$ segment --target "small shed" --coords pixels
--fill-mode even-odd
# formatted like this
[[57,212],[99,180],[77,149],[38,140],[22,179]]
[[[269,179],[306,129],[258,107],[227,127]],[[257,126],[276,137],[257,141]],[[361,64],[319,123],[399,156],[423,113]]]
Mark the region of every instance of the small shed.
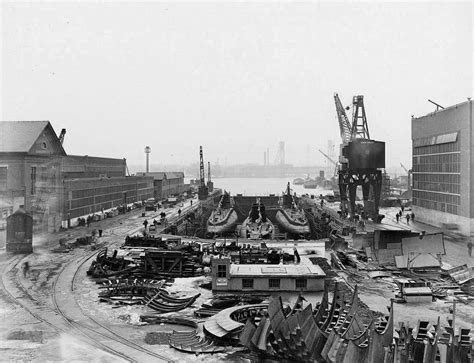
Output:
[[33,251],[32,241],[33,241],[33,217],[23,209],[21,208],[7,218],[7,225],[6,248],[6,252],[23,253],[29,253]]

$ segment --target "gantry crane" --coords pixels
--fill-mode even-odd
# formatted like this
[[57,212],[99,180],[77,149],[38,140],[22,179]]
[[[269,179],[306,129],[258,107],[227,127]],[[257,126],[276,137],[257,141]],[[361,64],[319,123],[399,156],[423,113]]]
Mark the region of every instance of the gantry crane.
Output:
[[202,146],[200,146],[200,184],[198,190],[198,199],[201,200],[206,200],[208,196],[208,187],[206,186],[205,179],[205,174],[203,157],[203,153]]
[[348,120],[337,93],[334,96],[340,129],[342,143],[341,147],[339,175],[339,187],[341,198],[341,211],[343,215],[349,215],[353,219],[356,215],[356,211],[355,204],[357,187],[360,185],[362,188],[364,207],[362,218],[370,218],[376,222],[380,222],[384,216],[379,215],[380,200],[382,185],[382,172],[380,169],[385,167],[385,142],[375,141],[370,138],[364,104],[362,95],[354,96],[352,104],[353,109],[352,118],[352,123]]
[[207,183],[208,191],[211,192],[213,191],[213,182],[211,180],[211,169],[210,162],[208,162],[208,179]]

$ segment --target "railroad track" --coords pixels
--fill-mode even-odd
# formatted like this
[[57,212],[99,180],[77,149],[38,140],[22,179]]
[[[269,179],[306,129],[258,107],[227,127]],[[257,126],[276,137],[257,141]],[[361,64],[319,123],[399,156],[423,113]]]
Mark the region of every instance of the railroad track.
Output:
[[[44,323],[59,333],[71,334],[84,342],[125,361],[134,362],[153,360],[167,362],[172,361],[167,357],[149,350],[118,334],[85,313],[76,302],[73,293],[75,281],[81,267],[98,252],[94,251],[86,256],[69,262],[63,267],[54,280],[52,288],[52,296],[53,308],[47,306],[31,295],[19,279],[13,277],[6,283],[7,278],[23,259],[24,255],[14,255],[5,263],[0,281],[2,289],[8,299],[19,305],[37,320]],[[73,305],[72,313],[63,308],[65,305],[69,311]],[[70,288],[63,289],[66,285]]]
[[[153,357],[155,361],[171,362],[171,359],[163,355],[154,352],[139,345],[115,332],[86,313],[79,305],[74,297],[75,283],[79,272],[82,266],[97,253],[94,253],[77,262],[78,266],[69,267],[73,271],[68,271],[68,264],[62,272],[65,279],[69,282],[70,273],[73,273],[70,283],[70,290],[66,294],[60,292],[57,288],[61,273],[53,284],[53,301],[55,308],[74,330],[81,332],[82,335],[108,349],[110,349],[110,344],[114,345],[113,351],[121,354],[113,353],[120,356],[125,356],[124,358],[131,361],[143,361]],[[67,315],[62,309],[60,305],[67,306],[70,308],[70,304],[76,304],[76,312],[75,316]],[[139,352],[139,359],[132,358],[120,352],[123,346],[126,346],[128,350],[132,350],[135,354]],[[107,341],[107,345],[97,340]],[[66,303],[61,304],[60,300]]]

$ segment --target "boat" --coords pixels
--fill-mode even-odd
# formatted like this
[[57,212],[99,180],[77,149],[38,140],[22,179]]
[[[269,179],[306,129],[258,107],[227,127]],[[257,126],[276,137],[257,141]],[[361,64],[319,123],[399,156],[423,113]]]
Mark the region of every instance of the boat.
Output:
[[275,219],[281,229],[289,233],[300,236],[304,237],[310,234],[310,229],[308,221],[303,211],[298,208],[296,204],[295,199],[293,195],[291,195],[290,183],[288,182],[286,191],[283,195],[281,199],[281,207],[276,214]]
[[265,206],[260,202],[260,198],[258,198],[256,203],[253,204],[249,213],[249,215],[245,220],[242,225],[242,233],[244,236],[244,238],[255,239],[267,239],[271,237],[274,230],[274,226],[272,222],[267,218],[265,211]]
[[302,178],[297,178],[293,180],[293,184],[296,185],[303,185],[305,180]]
[[232,198],[228,192],[224,191],[224,193],[221,198],[216,209],[213,211],[208,219],[207,226],[207,230],[208,234],[216,235],[217,234],[221,235],[228,232],[234,231],[236,227],[238,221],[238,217],[237,213],[234,209],[234,204]]
[[318,185],[317,181],[314,179],[308,177],[304,180],[303,187],[307,189],[316,189]]

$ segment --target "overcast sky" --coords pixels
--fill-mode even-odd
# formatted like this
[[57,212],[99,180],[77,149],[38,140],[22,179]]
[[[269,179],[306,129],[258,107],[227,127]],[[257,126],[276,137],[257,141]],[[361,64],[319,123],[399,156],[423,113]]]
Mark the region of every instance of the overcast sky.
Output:
[[130,164],[145,163],[144,146],[152,147],[151,163],[189,163],[199,161],[199,145],[203,145],[205,161],[225,163],[262,163],[264,149],[270,148],[270,162],[274,161],[279,140],[286,142],[286,162],[297,165],[325,163],[317,149],[327,150],[329,138],[340,144],[333,94],[338,92],[343,104],[349,105],[356,94],[363,94],[371,138],[386,142],[387,166],[411,165],[411,115],[420,116],[435,110],[428,98],[446,106],[462,102],[472,95],[472,6],[470,2],[456,3],[382,3],[374,2],[230,3],[98,2],[2,3],[2,45],[1,116],[3,120],[50,120],[57,133],[66,127],[65,148],[67,153],[126,158]]

